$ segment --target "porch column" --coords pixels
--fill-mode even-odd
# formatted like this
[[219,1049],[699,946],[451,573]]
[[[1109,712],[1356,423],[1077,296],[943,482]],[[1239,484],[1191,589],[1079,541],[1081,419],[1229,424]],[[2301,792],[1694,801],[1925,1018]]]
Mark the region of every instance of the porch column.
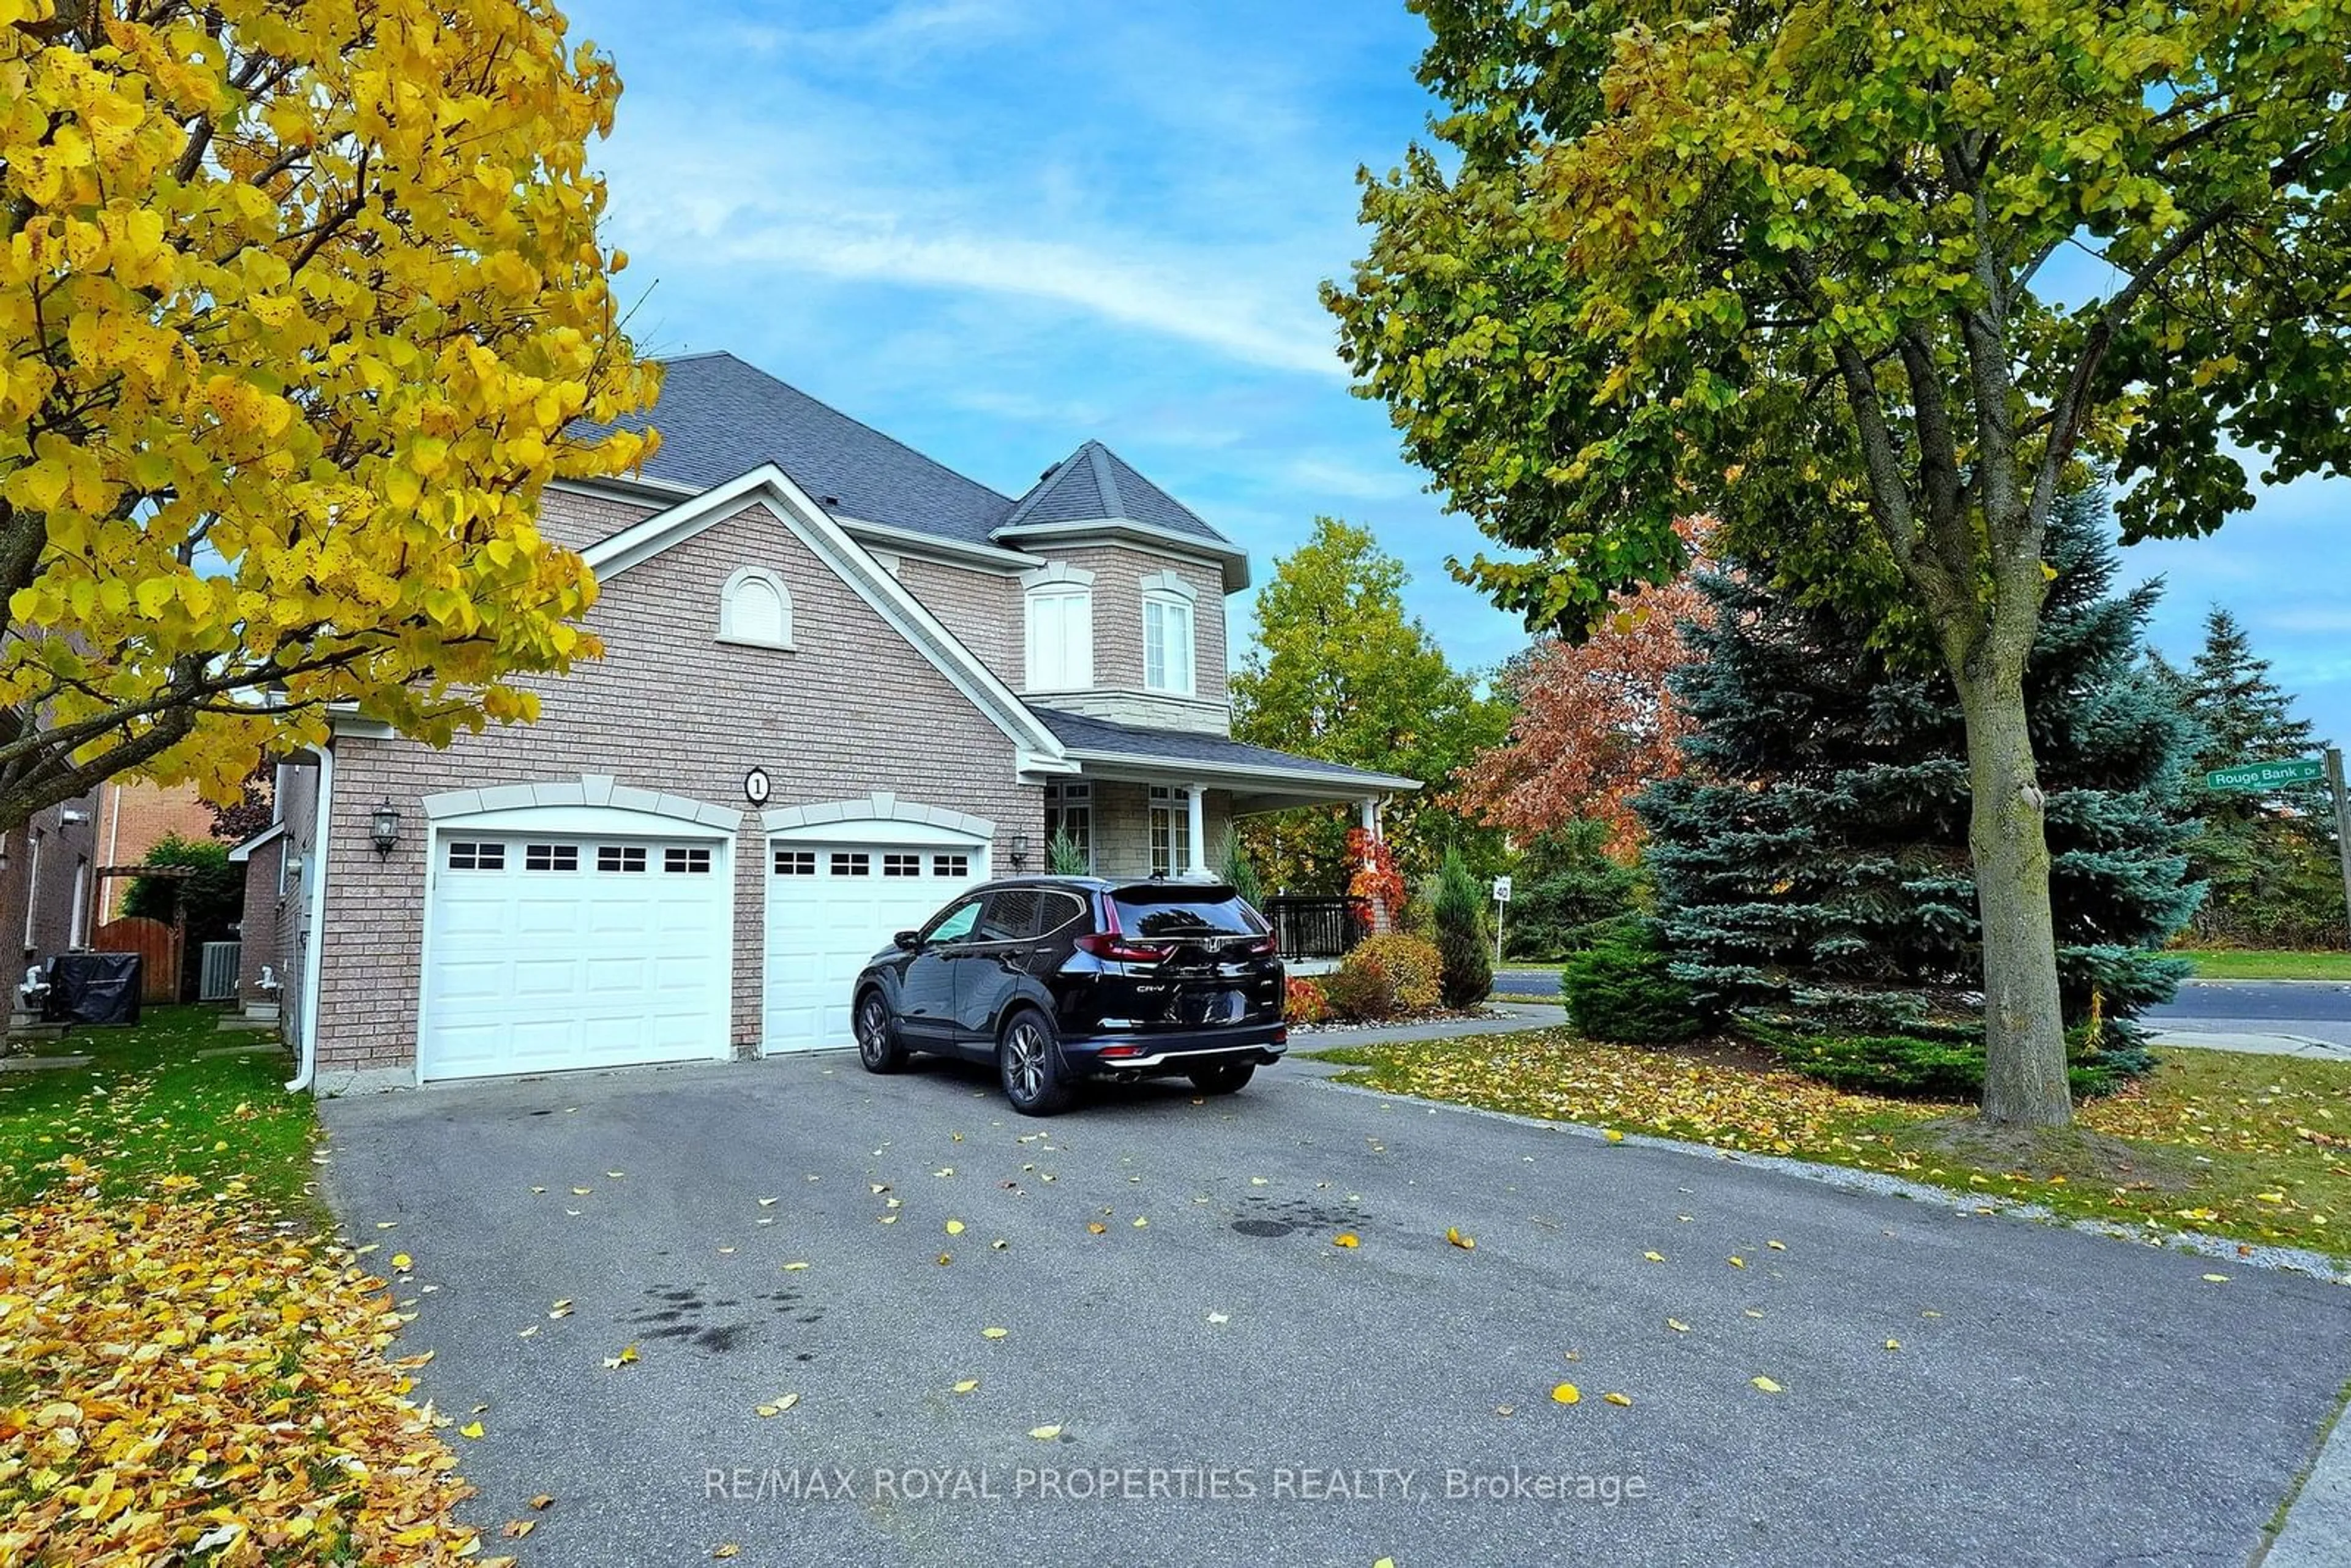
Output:
[[1363,831],[1374,839],[1380,837],[1379,800],[1376,796],[1364,796],[1359,800],[1360,821]]
[[1204,811],[1205,785],[1191,784],[1185,790],[1187,830],[1187,862],[1184,874],[1198,877],[1207,875]]

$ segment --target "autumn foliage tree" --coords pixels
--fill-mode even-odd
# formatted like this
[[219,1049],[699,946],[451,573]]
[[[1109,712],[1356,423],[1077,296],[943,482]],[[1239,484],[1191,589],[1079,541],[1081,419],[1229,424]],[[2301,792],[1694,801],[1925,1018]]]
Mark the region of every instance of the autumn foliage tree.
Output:
[[1364,392],[1386,402],[1411,455],[1505,554],[1465,565],[1468,578],[1533,622],[1580,636],[1627,587],[1669,581],[1687,559],[1673,520],[1696,508],[1719,517],[1734,557],[1787,562],[1865,623],[1897,622],[1929,647],[1953,679],[1965,720],[1989,1041],[1983,1114],[2013,1126],[2070,1120],[2044,807],[2022,695],[2053,506],[2088,462],[2110,470],[2126,537],[2203,535],[2253,502],[2243,455],[2258,452],[2270,479],[2351,468],[2351,95],[2346,0],[2085,5],[2067,0],[1411,0],[1433,31],[1418,78],[1441,99],[1439,152],[1415,148],[1393,176],[1365,179],[1370,254],[1330,299]]
[[1507,740],[1479,755],[1458,777],[1458,799],[1469,813],[1521,839],[1560,831],[1585,818],[1604,825],[1612,852],[1627,859],[1637,850],[1644,830],[1629,801],[1648,785],[1677,775],[1687,719],[1669,684],[1673,674],[1694,657],[1680,631],[1682,622],[1707,614],[1705,600],[1685,580],[1622,595],[1615,609],[1582,643],[1547,636],[1505,669],[1500,682],[1514,714]]
[[323,737],[329,706],[346,703],[433,743],[461,727],[535,716],[535,700],[511,676],[561,668],[594,650],[576,623],[595,591],[584,563],[536,532],[535,502],[550,478],[611,474],[639,459],[649,437],[616,431],[582,440],[566,431],[644,406],[655,383],[620,329],[608,278],[624,261],[598,242],[604,185],[585,165],[587,138],[607,131],[621,87],[610,61],[567,39],[565,19],[543,0],[0,0],[0,830],[121,771],[199,783],[214,800],[231,801],[266,747]]

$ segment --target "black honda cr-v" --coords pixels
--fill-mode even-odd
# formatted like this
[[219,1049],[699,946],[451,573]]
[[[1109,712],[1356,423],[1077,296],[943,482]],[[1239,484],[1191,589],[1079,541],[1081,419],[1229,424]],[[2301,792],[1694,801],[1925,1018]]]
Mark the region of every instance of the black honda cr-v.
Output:
[[1205,1092],[1231,1092],[1284,1052],[1284,972],[1267,923],[1227,883],[1162,879],[1123,883],[1089,877],[1036,877],[991,882],[947,904],[919,931],[901,932],[856,980],[853,1018],[862,1062],[872,1072],[893,1072],[915,1051],[994,1061],[1014,1108],[1042,1116],[1066,1108],[1078,1080],[1186,1075]]

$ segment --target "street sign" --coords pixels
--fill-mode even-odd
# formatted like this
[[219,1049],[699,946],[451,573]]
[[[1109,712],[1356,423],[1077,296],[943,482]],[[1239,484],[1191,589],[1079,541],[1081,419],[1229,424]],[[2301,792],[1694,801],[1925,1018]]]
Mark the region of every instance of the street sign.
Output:
[[1494,876],[1492,885],[1492,896],[1497,903],[1507,904],[1512,900],[1512,876],[1506,874]]
[[2205,781],[2209,788],[2223,790],[2258,792],[2288,784],[2315,780],[2324,776],[2324,765],[2318,758],[2298,758],[2275,761],[2241,764],[2206,773]]

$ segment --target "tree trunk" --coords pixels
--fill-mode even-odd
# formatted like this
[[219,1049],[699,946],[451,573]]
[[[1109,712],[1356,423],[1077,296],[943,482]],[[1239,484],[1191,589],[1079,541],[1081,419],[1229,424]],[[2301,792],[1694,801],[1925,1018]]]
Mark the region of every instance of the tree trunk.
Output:
[[2016,664],[2016,669],[1985,671],[1975,659],[1957,675],[1966,722],[1972,795],[1970,840],[1978,889],[1985,987],[1986,1071],[1982,1112],[1987,1122],[2017,1126],[2061,1126],[2072,1119],[2050,886],[2050,857],[2022,691],[2021,661],[1994,658],[1981,662]]

